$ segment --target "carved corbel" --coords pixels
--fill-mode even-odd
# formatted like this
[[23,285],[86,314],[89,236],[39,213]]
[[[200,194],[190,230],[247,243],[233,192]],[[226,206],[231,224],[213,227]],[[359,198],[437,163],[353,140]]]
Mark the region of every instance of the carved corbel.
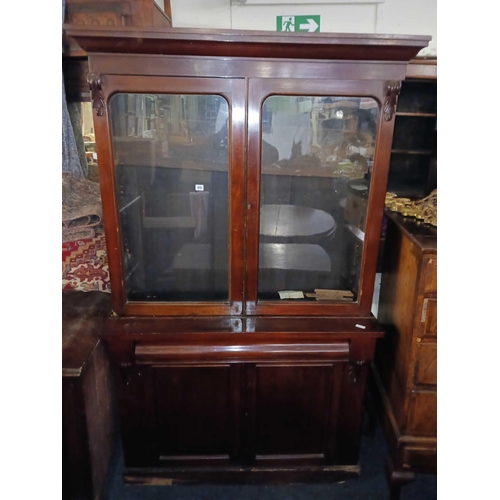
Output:
[[102,81],[100,75],[93,74],[89,74],[87,79],[91,93],[91,98],[93,105],[93,109],[95,109],[97,116],[103,116],[104,112],[104,95],[102,91]]
[[401,88],[401,81],[387,81],[385,89],[385,98],[383,108],[384,119],[387,121],[390,121],[394,115],[398,98]]

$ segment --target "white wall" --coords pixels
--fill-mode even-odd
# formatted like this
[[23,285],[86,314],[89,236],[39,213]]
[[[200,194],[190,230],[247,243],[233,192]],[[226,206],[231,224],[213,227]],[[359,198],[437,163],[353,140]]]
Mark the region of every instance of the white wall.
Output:
[[419,55],[437,56],[437,0],[305,0],[299,1],[287,0],[227,0],[171,0],[173,27],[187,27],[233,29],[276,30],[276,15],[321,15],[321,32],[340,32],[429,35],[433,37],[428,48],[422,50]]
[[165,10],[164,7],[164,0],[154,0],[154,1],[163,11]]
[[213,28],[231,29],[231,7],[230,0],[171,0],[172,24],[175,27]]

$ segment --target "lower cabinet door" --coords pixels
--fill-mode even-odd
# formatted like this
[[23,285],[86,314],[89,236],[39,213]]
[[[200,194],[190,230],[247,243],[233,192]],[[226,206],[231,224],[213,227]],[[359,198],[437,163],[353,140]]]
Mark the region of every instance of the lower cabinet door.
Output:
[[346,363],[332,363],[294,364],[261,364],[249,365],[245,368],[247,417],[245,439],[246,456],[258,465],[295,463],[300,464],[322,464],[335,462],[336,438],[344,372]]
[[216,364],[212,365],[137,366],[128,368],[121,378],[120,399],[123,442],[126,467],[150,467],[225,464],[237,459],[240,450],[241,374],[242,365]]
[[241,365],[208,365],[206,366],[178,366],[155,368],[155,383],[157,410],[157,421],[160,461],[166,465],[184,462],[207,464],[211,461],[226,462],[238,458],[240,431],[239,421],[240,403],[240,377]]
[[223,465],[277,466],[281,465],[348,465],[357,464],[367,363],[357,366],[344,361],[294,362],[233,363],[146,365],[137,365],[124,368],[120,377],[120,403],[125,465],[129,467],[197,467]]

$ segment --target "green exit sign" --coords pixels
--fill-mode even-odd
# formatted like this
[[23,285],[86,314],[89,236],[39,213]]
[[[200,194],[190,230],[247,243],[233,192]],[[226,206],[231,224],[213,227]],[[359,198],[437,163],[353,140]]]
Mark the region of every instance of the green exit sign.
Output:
[[320,15],[298,15],[296,16],[277,16],[277,26],[276,30],[279,32],[320,32]]

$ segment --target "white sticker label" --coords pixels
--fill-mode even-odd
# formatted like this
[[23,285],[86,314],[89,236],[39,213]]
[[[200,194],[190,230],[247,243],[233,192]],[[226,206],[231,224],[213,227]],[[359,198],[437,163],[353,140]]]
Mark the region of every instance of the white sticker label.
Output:
[[365,329],[367,327],[359,324],[357,324],[354,326],[361,329]]
[[93,159],[97,160],[97,153],[95,152],[93,152],[92,157]]
[[202,184],[195,184],[195,191],[199,192],[204,191],[204,185]]

